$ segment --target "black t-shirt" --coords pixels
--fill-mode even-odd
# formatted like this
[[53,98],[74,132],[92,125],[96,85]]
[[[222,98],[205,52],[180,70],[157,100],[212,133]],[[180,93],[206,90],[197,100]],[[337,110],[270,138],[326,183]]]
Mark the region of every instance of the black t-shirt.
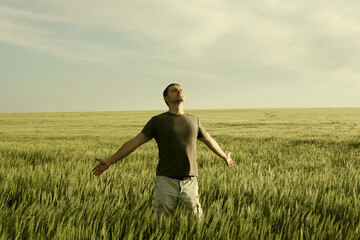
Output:
[[197,117],[193,115],[185,113],[182,115],[177,115],[167,112],[166,112],[159,115],[152,117],[145,126],[142,131],[147,137],[155,139],[158,145],[159,151],[159,158],[156,175],[159,176],[198,176],[198,171],[196,157],[196,139],[205,137],[207,133]]

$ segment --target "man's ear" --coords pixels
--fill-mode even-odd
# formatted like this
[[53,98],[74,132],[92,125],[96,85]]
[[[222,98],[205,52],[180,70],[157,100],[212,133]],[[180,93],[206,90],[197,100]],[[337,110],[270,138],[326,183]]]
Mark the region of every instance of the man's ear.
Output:
[[167,102],[168,102],[168,97],[166,96],[164,96],[164,101]]

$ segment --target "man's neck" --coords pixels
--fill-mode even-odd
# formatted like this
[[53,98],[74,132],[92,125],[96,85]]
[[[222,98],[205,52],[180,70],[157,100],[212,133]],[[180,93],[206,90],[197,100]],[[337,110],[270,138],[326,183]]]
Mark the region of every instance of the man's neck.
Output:
[[176,115],[182,115],[184,114],[183,105],[181,104],[177,105],[169,105],[169,109],[168,113],[169,112]]

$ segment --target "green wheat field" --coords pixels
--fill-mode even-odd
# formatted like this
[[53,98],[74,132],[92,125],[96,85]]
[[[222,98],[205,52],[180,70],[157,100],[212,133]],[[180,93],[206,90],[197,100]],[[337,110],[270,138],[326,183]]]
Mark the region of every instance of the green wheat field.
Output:
[[360,108],[323,108],[319,109],[253,109],[231,110],[192,110],[187,112],[197,115],[206,129],[225,151],[230,151],[237,167],[230,169],[202,143],[198,140],[199,188],[200,201],[204,211],[203,221],[198,224],[188,219],[181,203],[172,218],[156,220],[152,214],[152,205],[156,165],[158,154],[157,146],[154,140],[143,145],[130,155],[112,166],[101,177],[93,177],[91,170],[96,164],[94,157],[105,158],[110,156],[126,141],[138,134],[149,119],[162,111],[104,112],[0,114],[0,239],[307,239],[360,239]]

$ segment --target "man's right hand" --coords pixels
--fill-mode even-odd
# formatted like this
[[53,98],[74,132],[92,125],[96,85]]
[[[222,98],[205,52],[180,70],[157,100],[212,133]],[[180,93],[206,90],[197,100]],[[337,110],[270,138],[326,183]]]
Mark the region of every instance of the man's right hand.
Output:
[[98,176],[102,174],[103,172],[109,168],[111,164],[106,161],[106,160],[98,158],[95,158],[95,160],[99,162],[97,166],[94,167],[92,171],[93,175]]
[[227,152],[229,153],[226,153],[226,158],[224,159],[226,162],[229,168],[233,168],[234,167],[234,163],[231,157],[230,158],[231,152]]

